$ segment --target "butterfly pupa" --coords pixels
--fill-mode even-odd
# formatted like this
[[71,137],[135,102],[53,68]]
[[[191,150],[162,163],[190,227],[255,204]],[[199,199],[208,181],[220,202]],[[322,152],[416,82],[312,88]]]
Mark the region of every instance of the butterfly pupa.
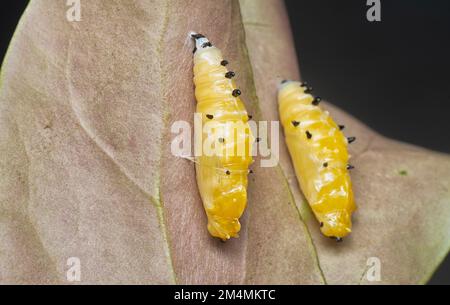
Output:
[[[239,97],[241,91],[237,88],[233,79],[235,73],[226,69],[228,62],[223,59],[221,51],[211,44],[209,40],[201,34],[191,33],[191,37],[195,40],[194,59],[194,73],[195,95],[197,102],[196,112],[202,114],[202,125],[207,123],[215,128],[202,131],[202,141],[212,138],[217,149],[220,153],[211,155],[203,153],[197,156],[196,169],[197,184],[208,220],[207,228],[210,234],[225,241],[233,237],[237,237],[241,227],[239,220],[245,209],[247,202],[247,190],[249,167],[252,162],[251,147],[253,139],[248,122],[249,117],[243,103]],[[245,147],[243,153],[237,153],[242,152],[241,147]]]
[[351,217],[356,208],[354,200],[349,172],[350,167],[348,163],[349,156],[347,148],[347,144],[354,141],[354,137],[347,139],[342,132],[343,126],[336,124],[327,111],[323,111],[319,106],[320,98],[311,96],[312,88],[298,82],[290,81],[284,81],[279,85],[278,96],[278,102],[280,119],[283,126],[286,143],[288,147],[300,187],[319,223],[322,233],[326,236],[335,238],[339,241],[351,232]]

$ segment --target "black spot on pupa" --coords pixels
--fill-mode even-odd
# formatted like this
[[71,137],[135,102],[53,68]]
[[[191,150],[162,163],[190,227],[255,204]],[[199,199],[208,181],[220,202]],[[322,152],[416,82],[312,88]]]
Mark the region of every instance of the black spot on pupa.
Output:
[[252,115],[248,115],[248,119],[251,120],[253,118]]
[[312,134],[308,131],[306,131],[306,135],[308,139],[311,139],[312,138]]
[[324,168],[328,167],[328,162],[324,162],[326,163],[323,163],[323,167],[326,167]]
[[238,89],[234,89],[232,93],[233,96],[236,97],[240,96],[241,95],[241,91]]
[[348,164],[346,168],[348,169],[346,170],[350,170],[355,168],[353,165],[349,164]]
[[203,43],[201,47],[204,48],[208,47],[212,47],[212,46],[211,42],[207,42]]
[[343,125],[338,125],[339,129],[342,130],[346,127]]
[[324,225],[324,223],[322,222],[320,222],[320,227],[323,227]]
[[312,104],[316,106],[319,105],[320,101],[321,103],[321,98],[320,97],[316,97],[312,102]]
[[336,240],[336,242],[342,242],[343,240],[343,238],[339,237],[337,237],[333,236],[329,238]]
[[304,91],[304,93],[309,94],[313,92],[313,88],[311,87],[307,87]]
[[230,175],[232,173],[228,170],[227,169],[225,173],[227,174],[225,175]]
[[302,87],[307,87],[308,83],[307,82],[303,82],[299,85]]
[[218,140],[220,143],[224,143],[225,141],[225,139],[221,137],[222,138],[218,138]]
[[232,71],[230,71],[226,73],[225,76],[226,78],[230,79],[234,77],[235,75],[236,74]]
[[299,126],[300,122],[298,121],[294,121],[296,120],[292,121],[292,125],[295,127]]
[[226,60],[222,60],[220,64],[223,66],[227,66],[229,62]]
[[285,80],[285,79],[281,81],[281,84],[283,84],[289,81],[287,80]]
[[257,137],[256,140],[256,141],[258,144],[261,140],[261,138]]
[[249,174],[253,174],[253,170],[250,169],[248,172]]
[[209,119],[213,119],[215,117],[213,115],[209,114],[208,114],[205,116]]
[[197,33],[199,34],[192,34],[191,37],[195,39],[204,38],[205,38],[205,36],[201,34]]
[[347,139],[349,144],[355,141],[356,139],[356,137],[348,137]]

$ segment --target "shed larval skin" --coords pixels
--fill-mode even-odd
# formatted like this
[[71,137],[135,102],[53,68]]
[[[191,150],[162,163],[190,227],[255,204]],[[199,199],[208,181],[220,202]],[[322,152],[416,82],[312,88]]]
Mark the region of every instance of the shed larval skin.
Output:
[[[201,155],[197,157],[196,168],[197,182],[203,203],[208,219],[208,230],[212,236],[225,240],[238,236],[241,226],[239,220],[245,209],[247,202],[247,177],[252,160],[251,153],[251,144],[253,140],[248,122],[249,118],[244,105],[239,97],[240,93],[232,79],[234,74],[225,67],[227,63],[223,58],[220,50],[212,45],[202,34],[190,34],[196,41],[196,49],[194,55],[194,74],[195,94],[197,102],[197,113],[202,114],[202,147],[206,147],[206,141],[210,141],[215,148],[213,154],[207,153],[204,149]],[[200,136],[196,134],[196,140]]]
[[348,163],[349,155],[347,149],[348,140],[341,131],[341,127],[334,122],[327,111],[323,111],[317,104],[321,101],[309,94],[309,88],[298,82],[289,81],[281,83],[278,96],[280,118],[283,126],[286,141],[300,186],[314,213],[320,224],[322,233],[326,236],[335,238],[339,241],[351,232],[351,217],[356,208],[354,201],[350,176],[348,171],[350,167]]

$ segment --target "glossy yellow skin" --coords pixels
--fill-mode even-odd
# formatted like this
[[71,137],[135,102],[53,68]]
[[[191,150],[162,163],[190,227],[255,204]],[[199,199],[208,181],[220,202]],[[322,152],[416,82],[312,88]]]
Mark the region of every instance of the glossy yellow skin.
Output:
[[[252,161],[250,144],[253,140],[248,123],[248,117],[245,107],[240,98],[232,95],[236,86],[233,80],[225,77],[226,67],[221,65],[223,59],[220,50],[215,47],[209,47],[203,48],[199,47],[194,56],[194,74],[195,94],[197,101],[197,113],[202,113],[202,123],[211,125],[222,131],[216,134],[203,128],[202,143],[211,136],[220,153],[212,156],[207,156],[204,151],[202,155],[197,157],[196,168],[197,182],[208,220],[208,230],[212,236],[219,238],[225,241],[233,237],[237,237],[241,227],[239,220],[244,211],[247,201],[247,181],[248,169]],[[238,146],[246,148],[240,153],[232,151]],[[236,134],[234,134],[233,123],[240,124]]]
[[[301,189],[321,226],[321,230],[324,235],[330,237],[342,238],[351,232],[351,216],[356,208],[354,201],[350,176],[347,169],[349,155],[347,149],[347,139],[329,115],[328,111],[323,111],[320,107],[312,104],[314,97],[304,92],[306,88],[301,86],[299,82],[290,81],[280,85],[278,96],[280,119],[283,126],[286,141]],[[307,130],[312,138],[308,140]],[[293,124],[299,122],[298,127]]]

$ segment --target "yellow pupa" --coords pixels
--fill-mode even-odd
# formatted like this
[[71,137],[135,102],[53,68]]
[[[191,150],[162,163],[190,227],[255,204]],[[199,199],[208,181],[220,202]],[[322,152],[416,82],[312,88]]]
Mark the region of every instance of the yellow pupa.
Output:
[[[214,155],[206,154],[204,150],[201,155],[196,157],[196,173],[198,186],[208,220],[207,228],[211,235],[224,241],[233,237],[237,237],[241,227],[239,220],[245,209],[247,202],[247,176],[249,172],[249,167],[252,162],[251,145],[253,138],[248,123],[249,118],[244,105],[239,97],[241,93],[232,79],[235,75],[233,71],[228,71],[226,67],[228,62],[223,58],[220,50],[212,45],[207,38],[200,34],[191,33],[191,37],[195,40],[196,46],[194,50],[194,74],[195,94],[197,102],[196,112],[201,114],[203,128],[207,123],[210,128],[202,130],[202,141],[212,140],[216,149]],[[195,134],[196,139],[200,135]],[[240,150],[244,146],[244,151]]]
[[348,170],[352,168],[348,163],[349,156],[346,145],[354,141],[354,137],[346,138],[341,131],[343,127],[336,124],[327,111],[323,111],[318,105],[320,101],[319,97],[313,97],[310,93],[312,89],[301,83],[292,81],[283,81],[279,88],[278,97],[280,119],[284,129],[285,138],[291,157],[299,184],[316,217],[320,224],[322,233],[326,236],[335,238],[339,241],[351,232],[351,217],[356,208],[354,201],[350,176]]

